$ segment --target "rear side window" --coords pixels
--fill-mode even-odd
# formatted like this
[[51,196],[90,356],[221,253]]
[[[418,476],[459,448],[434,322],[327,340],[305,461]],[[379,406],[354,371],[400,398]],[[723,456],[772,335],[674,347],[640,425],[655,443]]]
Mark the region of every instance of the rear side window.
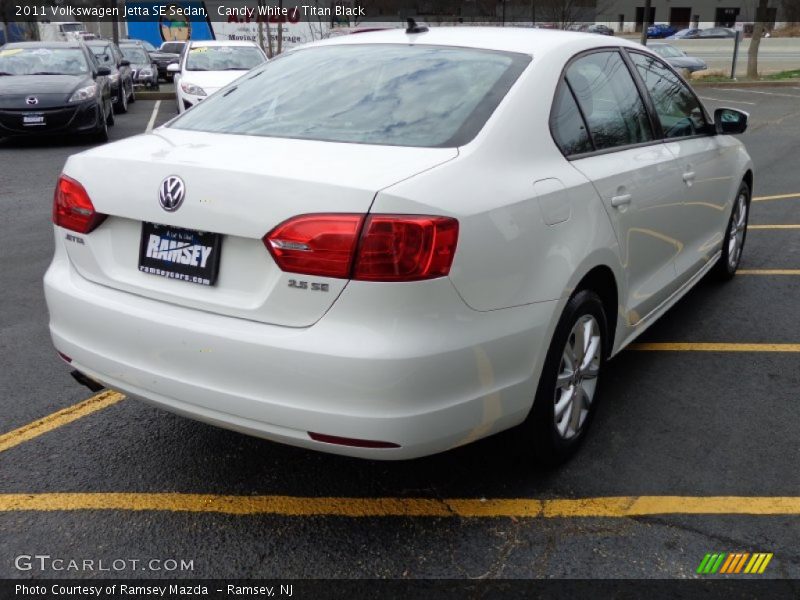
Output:
[[528,55],[455,47],[353,44],[325,46],[294,51],[269,62],[240,79],[226,92],[213,95],[174,121],[171,127],[212,132],[339,142],[425,147],[451,147],[466,144],[476,135],[530,61]]
[[652,141],[654,137],[648,115],[641,97],[628,68],[620,55],[617,51],[597,52],[580,57],[569,66],[566,73],[566,79],[578,102],[588,125],[592,142],[596,151]]
[[659,120],[666,138],[672,138],[699,135],[705,133],[707,129],[707,122],[701,105],[695,96],[666,65],[656,58],[631,51],[630,55],[652,99]]
[[588,135],[585,124],[574,98],[566,82],[562,81],[556,95],[551,116],[551,131],[556,143],[564,155],[568,156],[592,151],[593,147]]

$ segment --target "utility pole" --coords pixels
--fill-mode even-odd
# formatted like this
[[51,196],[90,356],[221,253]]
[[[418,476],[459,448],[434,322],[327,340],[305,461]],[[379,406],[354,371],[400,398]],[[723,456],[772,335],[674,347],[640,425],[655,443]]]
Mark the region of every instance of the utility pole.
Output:
[[650,18],[651,8],[651,0],[645,0],[644,12],[643,17],[643,23],[641,35],[641,44],[646,46],[647,42],[647,30],[650,24],[649,22]]
[[113,10],[112,15],[112,39],[115,44],[119,44],[119,19],[117,15],[119,8],[118,0],[112,0],[112,6]]

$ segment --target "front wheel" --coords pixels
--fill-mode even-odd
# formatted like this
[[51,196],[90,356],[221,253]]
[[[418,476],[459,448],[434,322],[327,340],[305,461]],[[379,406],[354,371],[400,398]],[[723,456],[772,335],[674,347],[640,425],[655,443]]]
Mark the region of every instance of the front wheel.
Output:
[[128,96],[124,86],[120,81],[120,88],[118,94],[118,99],[117,103],[115,107],[115,112],[122,114],[127,113],[128,109]]
[[100,143],[105,143],[109,141],[108,121],[107,116],[101,113],[98,120],[98,126],[92,137],[93,137],[94,141]]
[[109,101],[106,108],[106,122],[108,126],[113,126],[115,123],[115,119],[113,106],[111,102]]
[[720,258],[714,268],[714,275],[721,280],[728,280],[734,277],[740,263],[746,237],[751,192],[747,183],[743,181],[738,190],[731,215],[727,225]]
[[575,452],[585,436],[594,414],[598,398],[600,373],[603,369],[609,340],[607,332],[607,320],[603,303],[597,294],[590,290],[581,290],[572,297],[567,304],[557,326],[547,354],[531,412],[522,428],[523,434],[529,437],[528,446],[537,462],[551,467],[564,462]]

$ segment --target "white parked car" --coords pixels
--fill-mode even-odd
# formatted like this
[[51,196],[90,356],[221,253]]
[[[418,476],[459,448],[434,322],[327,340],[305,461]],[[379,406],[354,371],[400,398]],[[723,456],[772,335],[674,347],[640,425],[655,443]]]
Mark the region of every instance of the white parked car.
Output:
[[753,166],[742,144],[729,134],[745,131],[747,114],[720,108],[712,120],[693,91],[662,59],[636,43],[593,35],[529,29],[416,28],[338,37],[295,50],[257,69],[152,133],[97,147],[69,158],[57,186],[54,210],[56,251],[44,281],[53,343],[73,368],[94,381],[186,416],[280,442],[352,456],[399,460],[439,452],[518,425],[537,459],[554,464],[567,458],[584,437],[593,415],[606,362],[645,330],[707,273],[728,279],[737,270],[744,242],[753,180]]
[[178,62],[167,66],[167,73],[173,74],[178,111],[183,112],[241,76],[251,69],[267,61],[267,56],[255,43],[247,41],[193,41],[186,44]]

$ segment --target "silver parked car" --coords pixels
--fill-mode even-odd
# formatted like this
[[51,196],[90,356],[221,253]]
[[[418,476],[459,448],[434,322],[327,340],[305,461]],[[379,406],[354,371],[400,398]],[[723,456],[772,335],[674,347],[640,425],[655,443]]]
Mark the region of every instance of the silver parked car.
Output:
[[683,69],[691,73],[700,70],[705,70],[708,68],[706,62],[699,58],[695,57],[689,56],[683,51],[667,43],[652,43],[648,43],[648,48],[660,56],[673,67],[679,70]]

